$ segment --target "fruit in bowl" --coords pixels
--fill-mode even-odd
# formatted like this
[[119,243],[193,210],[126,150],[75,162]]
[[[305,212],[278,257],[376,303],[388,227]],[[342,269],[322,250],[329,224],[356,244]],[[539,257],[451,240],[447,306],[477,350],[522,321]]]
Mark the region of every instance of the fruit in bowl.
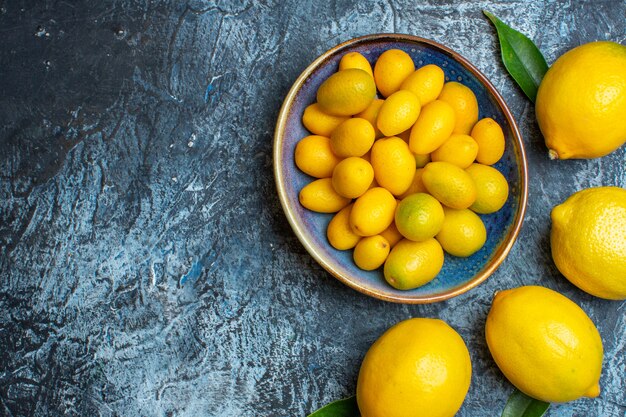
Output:
[[484,77],[462,58],[443,47],[422,39],[403,35],[373,35],[351,41],[328,52],[303,73],[285,102],[278,121],[275,143],[275,172],[281,203],[294,230],[309,252],[332,274],[356,289],[384,299],[407,302],[431,302],[461,293],[485,279],[505,257],[521,225],[526,198],[526,171],[523,147],[513,120],[501,98]]

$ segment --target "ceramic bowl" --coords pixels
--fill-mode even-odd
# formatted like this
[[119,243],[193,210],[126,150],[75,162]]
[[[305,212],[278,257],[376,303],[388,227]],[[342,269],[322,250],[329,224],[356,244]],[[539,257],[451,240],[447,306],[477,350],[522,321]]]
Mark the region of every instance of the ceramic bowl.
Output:
[[[403,303],[430,303],[451,298],[472,289],[489,277],[509,253],[522,224],[527,200],[527,166],[523,144],[518,128],[504,100],[485,76],[461,55],[433,41],[409,35],[389,34],[378,34],[358,38],[342,43],[323,54],[307,67],[295,82],[286,97],[279,114],[274,139],[274,172],[279,198],[287,218],[297,237],[315,260],[332,275],[348,286],[365,294],[384,300]],[[384,280],[382,268],[369,272],[360,269],[353,263],[352,250],[339,251],[330,246],[326,237],[326,228],[333,215],[311,212],[300,205],[298,198],[299,191],[314,179],[299,171],[294,162],[294,152],[297,141],[310,134],[300,122],[304,109],[316,101],[316,93],[320,84],[338,69],[339,59],[348,52],[357,51],[364,55],[373,66],[380,54],[391,48],[401,49],[412,57],[417,67],[435,63],[444,70],[446,79],[460,82],[472,89],[479,103],[479,118],[492,117],[501,125],[505,134],[506,150],[500,161],[494,165],[506,178],[510,187],[510,195],[504,207],[496,213],[481,216],[486,227],[488,236],[485,245],[471,257],[459,258],[446,254],[443,268],[435,279],[422,287],[406,291],[394,289]]]

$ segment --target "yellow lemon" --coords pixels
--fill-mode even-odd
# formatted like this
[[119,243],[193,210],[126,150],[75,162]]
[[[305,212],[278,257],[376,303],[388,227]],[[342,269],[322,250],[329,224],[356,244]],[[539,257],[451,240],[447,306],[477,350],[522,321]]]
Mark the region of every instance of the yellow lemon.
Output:
[[385,136],[393,136],[401,133],[411,128],[417,119],[420,112],[420,102],[416,95],[409,91],[405,90],[399,90],[388,97],[384,102],[380,109],[377,120],[377,126]]
[[367,120],[374,127],[375,131],[375,138],[380,138],[384,136],[377,126],[377,118],[381,107],[385,100],[381,99],[374,99],[367,108],[363,111],[354,116],[360,118]]
[[337,193],[345,197],[353,199],[358,197],[368,190],[374,178],[374,172],[370,163],[363,159],[358,157],[349,157],[338,163],[333,172],[332,179],[332,183],[334,188]]
[[355,247],[361,238],[361,237],[355,234],[350,226],[349,219],[350,213],[352,209],[352,205],[348,205],[335,214],[327,226],[327,238],[329,242],[335,249],[342,250],[347,250]]
[[313,103],[305,108],[302,118],[303,125],[311,132],[318,135],[329,137],[335,128],[344,121],[348,119],[348,117],[342,116],[334,116],[323,112],[317,103]]
[[329,138],[323,136],[311,135],[302,139],[297,143],[294,156],[296,165],[300,170],[309,175],[318,178],[326,178],[331,176],[334,169],[340,160],[332,151]]
[[373,127],[367,120],[360,118],[350,118],[339,125],[332,133],[330,139],[330,144],[333,152],[339,157],[362,156],[368,152],[375,140],[375,132]]
[[443,88],[438,99],[446,102],[451,105],[454,110],[456,116],[455,121],[454,133],[470,134],[471,130],[478,119],[479,110],[478,109],[478,103],[476,97],[470,88],[458,82],[451,81],[444,84]]
[[478,145],[478,152],[476,158],[477,162],[487,165],[493,165],[501,159],[505,149],[505,140],[503,131],[499,124],[491,118],[483,118],[475,124],[471,131],[471,135]]
[[395,223],[398,230],[405,238],[415,241],[423,241],[434,237],[441,230],[444,219],[444,211],[442,206],[435,198],[428,194],[424,193],[415,193],[403,199],[398,205],[395,214]]
[[395,224],[395,222],[392,222],[387,229],[380,233],[381,237],[382,236],[387,240],[390,245],[390,247],[394,247],[399,241],[403,239],[403,237],[398,230]]
[[340,210],[349,204],[351,200],[338,194],[334,189],[331,178],[322,178],[314,181],[303,187],[299,194],[299,200],[303,207],[316,212],[327,213],[333,213]]
[[322,111],[331,115],[344,116],[348,116],[356,114],[366,109],[369,105],[376,95],[376,87],[372,78],[368,73],[360,69],[350,68],[333,74],[321,84],[317,92],[317,101]]
[[476,185],[477,192],[475,201],[469,208],[475,212],[485,214],[493,213],[501,209],[508,199],[509,191],[509,187],[506,178],[496,169],[490,166],[475,163],[465,169]]
[[402,139],[395,137],[391,137],[377,140],[372,147],[371,158],[371,163],[373,167],[376,180],[379,185],[385,188],[395,195],[399,195],[405,192],[411,184],[416,171],[415,164],[415,159],[408,146]]
[[446,252],[454,256],[461,257],[469,257],[480,249],[486,241],[486,237],[487,233],[484,224],[478,215],[468,209],[451,209],[446,207],[444,210],[445,215],[441,229],[437,235],[436,238]]
[[399,90],[402,83],[415,69],[414,63],[411,57],[404,51],[396,49],[391,49],[382,53],[376,62],[374,68],[374,78],[377,86],[382,96],[387,97]]
[[373,77],[373,74],[371,66],[368,60],[361,54],[357,52],[349,52],[340,59],[339,66],[339,71],[353,68],[360,69],[366,72]]
[[582,190],[572,195],[563,203],[555,207],[552,211],[551,247],[552,256],[559,271],[576,286],[593,295],[607,299],[620,300],[626,299],[626,190],[618,187],[598,187]]
[[441,92],[445,81],[445,75],[442,69],[436,65],[432,64],[428,64],[418,69],[407,77],[401,85],[401,89],[408,90],[416,94],[422,106],[435,100]]
[[475,183],[467,172],[453,164],[446,162],[431,162],[425,166],[422,176],[422,180],[429,193],[446,206],[458,209],[462,209],[470,207],[476,199],[477,192]]
[[429,154],[440,146],[453,132],[456,118],[454,110],[448,103],[440,100],[435,100],[426,105],[422,108],[417,120],[411,130],[410,134],[409,145],[412,152],[416,154]]
[[385,230],[390,225],[393,220],[397,203],[396,200],[390,192],[384,188],[380,187],[375,187],[367,191],[355,201],[350,216],[350,224],[354,232],[361,236],[371,236],[379,234]]
[[401,200],[412,194],[419,193],[426,193],[428,192],[422,181],[423,168],[418,168],[415,172],[412,183],[406,191],[402,194],[398,196]]
[[600,336],[594,324],[582,309],[566,297],[550,289],[538,286],[526,286],[497,292],[487,318],[485,331],[488,347],[496,363],[508,380],[520,390],[531,397],[548,402],[567,402],[582,397],[598,397],[600,389],[599,384],[603,355],[603,348]]
[[417,242],[406,239],[402,240],[395,245],[388,256],[384,266],[384,276],[386,281],[396,289],[409,290],[425,285],[437,276],[443,266],[444,258],[442,247],[435,239],[432,238],[424,241]]
[[357,244],[353,253],[353,258],[357,266],[361,269],[368,271],[374,270],[380,267],[385,262],[390,250],[390,244],[383,236],[379,235],[363,237]]
[[390,328],[370,347],[362,362],[357,382],[356,397],[359,410],[362,417],[453,417],[460,408],[469,389],[472,371],[471,359],[467,347],[459,334],[442,320],[426,318],[413,318],[399,323]]
[[545,75],[538,90],[536,101],[536,114],[539,125],[552,158],[566,159],[573,158],[593,158],[606,155],[621,146],[626,140],[626,47],[610,41],[588,43],[573,49],[559,57]]
[[463,134],[452,134],[441,146],[431,153],[431,161],[442,161],[451,163],[461,168],[465,169],[473,163],[478,153],[479,148],[477,143],[471,136]]

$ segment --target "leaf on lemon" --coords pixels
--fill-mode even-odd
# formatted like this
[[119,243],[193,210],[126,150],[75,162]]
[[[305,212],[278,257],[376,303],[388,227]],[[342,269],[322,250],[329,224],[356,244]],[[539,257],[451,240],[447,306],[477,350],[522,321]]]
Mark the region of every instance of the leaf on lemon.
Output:
[[543,416],[551,404],[529,397],[517,389],[510,395],[501,417],[539,417]]
[[335,401],[330,403],[311,414],[307,417],[360,417],[360,413],[357,404],[356,400],[356,396],[352,396],[347,398]]
[[545,59],[535,44],[526,36],[508,26],[490,12],[483,10],[483,12],[491,21],[494,25],[496,29],[500,43],[502,60],[507,70],[531,101],[534,102],[537,94],[538,88],[548,68],[548,66]]

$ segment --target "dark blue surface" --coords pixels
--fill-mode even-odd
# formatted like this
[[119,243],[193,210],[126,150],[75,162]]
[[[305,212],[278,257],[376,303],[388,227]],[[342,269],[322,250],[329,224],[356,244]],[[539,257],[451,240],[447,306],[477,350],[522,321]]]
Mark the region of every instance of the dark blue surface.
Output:
[[[454,327],[468,344],[473,366],[472,384],[458,417],[498,416],[512,388],[491,359],[484,338],[485,319],[495,290],[534,283],[555,289],[577,302],[597,324],[605,347],[600,397],[552,406],[548,417],[623,417],[626,410],[626,316],[623,302],[610,302],[587,295],[562,278],[551,260],[549,243],[550,209],[578,189],[600,185],[626,186],[625,147],[606,157],[587,161],[550,161],[530,104],[502,67],[495,32],[480,10],[486,8],[536,41],[549,63],[573,46],[602,38],[626,43],[625,1],[388,1],[236,1],[40,0],[0,0],[0,416],[234,416],[302,416],[333,400],[353,394],[360,363],[370,344],[393,324],[410,317],[439,317]],[[446,302],[419,306],[393,304],[362,295],[335,280],[314,261],[293,234],[278,203],[272,170],[272,138],[280,104],[297,77],[315,58],[338,43],[361,35],[386,32],[408,33],[432,39],[462,53],[494,82],[519,122],[530,163],[529,207],[520,235],[509,256],[492,277],[474,290]]]

